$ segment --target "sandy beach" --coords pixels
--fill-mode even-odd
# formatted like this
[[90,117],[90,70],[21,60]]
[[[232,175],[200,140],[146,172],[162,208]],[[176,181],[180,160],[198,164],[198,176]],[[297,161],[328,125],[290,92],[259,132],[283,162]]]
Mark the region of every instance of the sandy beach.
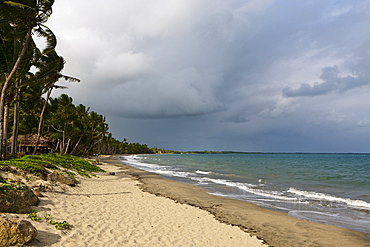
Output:
[[253,246],[330,246],[343,247],[352,246],[361,247],[370,246],[370,239],[366,234],[341,228],[295,219],[280,212],[264,209],[253,204],[236,200],[210,195],[200,188],[182,183],[164,179],[156,175],[121,164],[113,157],[107,157],[101,160],[103,169],[116,175],[104,173],[92,178],[80,178],[81,183],[76,187],[63,187],[59,192],[45,192],[39,206],[35,207],[38,211],[38,215],[42,217],[49,214],[57,221],[67,220],[72,226],[69,230],[58,230],[44,220],[32,222],[39,231],[37,238],[29,246]]
[[44,220],[31,222],[40,231],[37,237],[29,246],[173,246],[265,246],[261,241],[238,228],[218,221],[208,212],[189,205],[177,203],[169,198],[161,197],[142,191],[138,186],[140,182],[123,173],[121,167],[103,162],[102,168],[109,172],[115,172],[115,175],[103,174],[99,173],[97,177],[89,178],[80,178],[80,184],[76,187],[69,187],[63,186],[59,192],[45,192],[40,204],[34,208],[38,211],[38,215],[42,218],[46,215],[51,215],[53,219],[60,222],[65,220],[72,225],[71,229],[63,230],[58,230]]

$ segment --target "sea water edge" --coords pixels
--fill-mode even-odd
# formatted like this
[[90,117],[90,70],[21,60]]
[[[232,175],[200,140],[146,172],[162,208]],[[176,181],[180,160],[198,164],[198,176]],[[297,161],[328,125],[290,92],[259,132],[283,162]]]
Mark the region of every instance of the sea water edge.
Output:
[[332,225],[363,232],[370,234],[370,155],[364,154],[243,154],[234,153],[230,154],[171,154],[149,155],[138,155],[122,157],[122,162],[134,167],[159,174],[166,178],[184,182],[204,188],[211,194],[252,202],[263,207],[288,213],[291,217]]

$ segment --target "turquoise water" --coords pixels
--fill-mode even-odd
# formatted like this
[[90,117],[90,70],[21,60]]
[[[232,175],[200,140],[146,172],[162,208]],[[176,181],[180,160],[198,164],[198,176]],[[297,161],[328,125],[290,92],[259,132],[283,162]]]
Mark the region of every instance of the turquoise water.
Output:
[[346,228],[364,232],[370,234],[370,155],[364,154],[173,154],[164,154],[162,155],[150,155],[128,156],[122,157],[123,162],[137,168],[160,174],[166,178],[189,183],[206,189],[211,194],[252,202],[266,208],[282,211],[293,217]]

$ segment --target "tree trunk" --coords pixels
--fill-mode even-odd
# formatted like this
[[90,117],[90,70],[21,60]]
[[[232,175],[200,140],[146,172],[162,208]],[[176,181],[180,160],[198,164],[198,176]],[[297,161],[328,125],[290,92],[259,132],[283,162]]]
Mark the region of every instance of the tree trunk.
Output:
[[4,155],[4,159],[7,160],[8,158],[8,142],[7,144],[8,136],[8,131],[9,113],[9,104],[8,100],[7,100],[4,106],[4,132],[3,139]]
[[68,151],[71,139],[69,138],[64,151],[64,153],[65,155]]
[[19,124],[20,104],[18,99],[14,104],[14,113],[13,126],[13,130],[12,135],[13,137],[11,145],[11,156],[15,157],[16,155],[17,144],[18,134]]
[[82,136],[80,136],[79,140],[78,140],[70,154],[73,154],[74,152],[77,148],[82,138]]
[[62,139],[60,147],[60,154],[61,156],[64,152],[65,144],[65,131],[62,131],[63,135],[62,133]]
[[85,150],[84,156],[87,156],[91,149],[95,146],[102,141],[103,138],[101,138],[101,139],[97,141],[91,145],[90,146],[86,151]]
[[9,75],[6,79],[2,88],[0,98],[0,144],[1,142],[0,149],[0,159],[4,153],[4,146],[1,144],[4,143],[4,115],[5,97],[8,89],[11,84],[11,82],[19,66],[21,61],[26,53],[32,35],[31,30],[32,32],[32,27],[29,27],[26,37],[26,39],[22,49]]
[[55,151],[57,151],[59,147],[60,143],[60,139],[58,139],[57,142],[55,149]]
[[14,106],[13,128],[12,136],[13,138],[11,144],[11,156],[14,157],[16,156],[17,150],[17,144],[19,125],[20,106],[19,91],[20,91],[19,88],[16,92]]
[[39,143],[40,138],[42,134],[42,132],[43,118],[48,101],[53,88],[53,84],[48,91],[47,94],[46,99],[43,106],[42,110],[40,114],[40,117],[38,127],[38,131],[36,140],[35,144],[35,148],[33,153],[35,156],[37,148],[37,147]]

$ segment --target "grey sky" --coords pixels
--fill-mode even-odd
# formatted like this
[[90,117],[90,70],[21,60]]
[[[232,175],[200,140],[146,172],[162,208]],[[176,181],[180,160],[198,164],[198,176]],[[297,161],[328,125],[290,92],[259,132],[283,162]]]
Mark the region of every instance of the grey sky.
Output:
[[320,152],[370,152],[370,0],[313,0],[307,1],[281,0],[111,0],[104,2],[93,0],[64,0],[55,2],[53,14],[48,23],[58,38],[58,53],[67,60],[64,73],[82,79],[80,84],[68,84],[69,89],[53,94],[67,93],[73,97],[76,104],[81,103],[106,116],[114,137],[168,149],[185,150],[285,151]]

